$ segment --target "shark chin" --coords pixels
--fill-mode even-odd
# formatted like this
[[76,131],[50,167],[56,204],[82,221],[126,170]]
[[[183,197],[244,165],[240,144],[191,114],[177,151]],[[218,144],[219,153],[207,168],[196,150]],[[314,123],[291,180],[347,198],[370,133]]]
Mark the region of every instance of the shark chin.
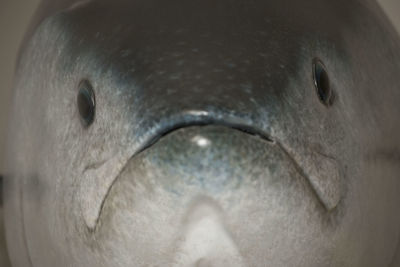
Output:
[[[293,159],[274,141],[243,131],[220,125],[184,127],[171,131],[131,158],[114,181],[98,208],[98,217],[83,216],[87,230],[87,239],[97,250],[112,251],[112,247],[119,247],[122,255],[127,255],[120,260],[129,264],[135,255],[145,255],[145,261],[154,264],[164,264],[149,254],[150,249],[157,254],[168,255],[169,264],[173,263],[177,266],[248,266],[243,264],[249,261],[245,252],[250,246],[257,254],[269,247],[270,256],[284,250],[293,239],[279,228],[297,219],[299,231],[310,232],[325,224],[329,214],[309,181],[299,170]],[[244,231],[250,219],[256,227]],[[280,240],[281,246],[271,249],[274,245],[275,240]],[[314,221],[311,229],[307,222],[311,217]],[[262,232],[266,237],[254,236],[258,232]]]

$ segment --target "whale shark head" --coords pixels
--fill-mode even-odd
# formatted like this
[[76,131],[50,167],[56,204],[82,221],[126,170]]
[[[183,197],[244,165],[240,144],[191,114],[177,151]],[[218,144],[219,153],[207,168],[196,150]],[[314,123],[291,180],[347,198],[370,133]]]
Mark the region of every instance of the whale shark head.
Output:
[[400,141],[398,73],[400,69],[399,38],[374,4],[360,1],[252,1],[230,0],[114,1],[98,0],[67,4],[65,8],[50,12],[31,34],[22,50],[17,71],[7,154],[8,169],[4,179],[4,199],[8,248],[14,266],[50,267],[55,266],[390,266],[400,237],[400,201],[399,156]]

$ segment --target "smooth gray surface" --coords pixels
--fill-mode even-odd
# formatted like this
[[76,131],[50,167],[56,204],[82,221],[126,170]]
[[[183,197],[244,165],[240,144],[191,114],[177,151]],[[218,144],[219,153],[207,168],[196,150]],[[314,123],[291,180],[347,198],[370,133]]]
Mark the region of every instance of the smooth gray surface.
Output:
[[[12,82],[12,79],[15,65],[15,61],[19,46],[19,44],[23,37],[25,31],[32,15],[40,0],[1,0],[0,3],[0,175],[3,170],[4,145],[5,127],[8,116],[8,110],[10,102]],[[5,255],[5,248],[2,215],[3,211],[1,206],[0,209],[0,267],[8,267],[9,263],[7,255]]]
[[380,3],[382,7],[389,17],[399,32],[400,32],[400,1],[396,0],[378,0],[378,3]]
[[[1,0],[0,3],[0,79],[0,150],[4,150],[4,138],[5,132],[4,130],[7,119],[7,113],[10,102],[12,82],[15,65],[15,61],[19,47],[32,16],[39,3],[39,0]],[[3,169],[3,152],[0,155],[0,174]]]

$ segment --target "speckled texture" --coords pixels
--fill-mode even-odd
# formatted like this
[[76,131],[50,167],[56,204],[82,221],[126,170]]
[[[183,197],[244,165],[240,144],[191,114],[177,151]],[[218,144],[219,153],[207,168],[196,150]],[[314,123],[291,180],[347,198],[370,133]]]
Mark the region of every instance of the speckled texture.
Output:
[[[315,0],[299,3],[291,1],[181,1],[108,1],[99,0],[69,8],[46,19],[33,34],[20,58],[13,105],[14,111],[10,127],[8,168],[5,181],[5,203],[7,240],[13,264],[17,266],[143,266],[223,264],[242,266],[387,266],[391,263],[400,235],[400,217],[398,205],[400,201],[399,158],[400,143],[398,74],[400,70],[399,39],[386,20],[367,2]],[[82,79],[89,79],[95,91],[97,108],[95,122],[87,129],[81,126],[76,105],[77,86]],[[329,109],[320,103],[313,87],[311,64],[315,57],[321,58],[327,68],[335,95],[335,103]],[[212,142],[207,149],[198,146],[196,135]],[[253,136],[243,130],[263,137]]]
[[[196,262],[203,259],[211,262],[216,266],[254,266],[266,261],[272,266],[289,266],[292,258],[304,253],[304,248],[310,246],[314,251],[298,260],[298,264],[308,264],[320,265],[321,260],[332,260],[330,243],[325,240],[337,225],[331,221],[307,182],[298,172],[292,161],[277,144],[230,128],[218,126],[186,127],[164,137],[154,145],[131,159],[124,170],[117,178],[107,198],[97,227],[90,241],[96,251],[103,255],[106,267],[114,263],[108,259],[119,259],[119,266],[127,266],[131,263],[140,266],[148,264],[152,266],[196,266]],[[208,243],[192,236],[207,218],[222,230],[205,229],[206,238],[216,241]],[[309,220],[314,222],[312,232],[309,228]],[[315,237],[322,234],[326,237],[321,239]],[[315,254],[321,255],[316,260]],[[115,246],[121,248],[116,251]]]

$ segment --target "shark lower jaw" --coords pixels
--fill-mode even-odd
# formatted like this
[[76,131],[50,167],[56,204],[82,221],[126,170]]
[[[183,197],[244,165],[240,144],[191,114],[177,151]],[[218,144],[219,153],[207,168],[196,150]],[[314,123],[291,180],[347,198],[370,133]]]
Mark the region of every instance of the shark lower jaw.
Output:
[[[165,210],[160,212],[172,213],[176,211],[177,205],[182,207],[181,215],[176,215],[182,217],[191,202],[199,197],[209,198],[218,203],[223,202],[227,199],[233,203],[238,202],[237,207],[246,206],[242,203],[260,203],[266,199],[270,199],[270,203],[265,203],[265,210],[275,210],[267,207],[272,203],[280,203],[279,206],[287,207],[294,215],[301,202],[306,206],[325,214],[326,210],[316,194],[315,190],[305,176],[298,169],[298,165],[275,139],[249,127],[242,126],[210,125],[184,125],[164,132],[150,142],[139,152],[132,156],[112,183],[97,210],[97,216],[85,218],[87,226],[92,233],[103,227],[107,217],[113,212],[109,210],[110,204],[119,199],[126,203],[123,209],[130,212],[136,211],[133,203],[153,201],[149,196],[156,193],[171,202],[170,211]],[[127,185],[121,188],[122,183]],[[130,202],[133,206],[129,207]]]
[[241,252],[248,246],[254,246],[256,250],[265,251],[272,240],[281,240],[279,246],[290,246],[296,236],[288,235],[288,229],[305,233],[318,230],[323,223],[323,218],[326,211],[307,179],[300,173],[292,158],[273,140],[221,125],[206,125],[183,127],[169,132],[145,149],[131,157],[111,186],[104,198],[95,221],[91,222],[93,227],[86,222],[89,229],[88,239],[93,242],[92,246],[111,250],[118,248],[118,255],[124,255],[121,261],[129,266],[137,256],[146,257],[150,249],[169,256],[168,263],[151,256],[144,261],[155,265],[175,263],[179,266],[189,266],[204,263],[230,263],[237,267],[245,261]]

